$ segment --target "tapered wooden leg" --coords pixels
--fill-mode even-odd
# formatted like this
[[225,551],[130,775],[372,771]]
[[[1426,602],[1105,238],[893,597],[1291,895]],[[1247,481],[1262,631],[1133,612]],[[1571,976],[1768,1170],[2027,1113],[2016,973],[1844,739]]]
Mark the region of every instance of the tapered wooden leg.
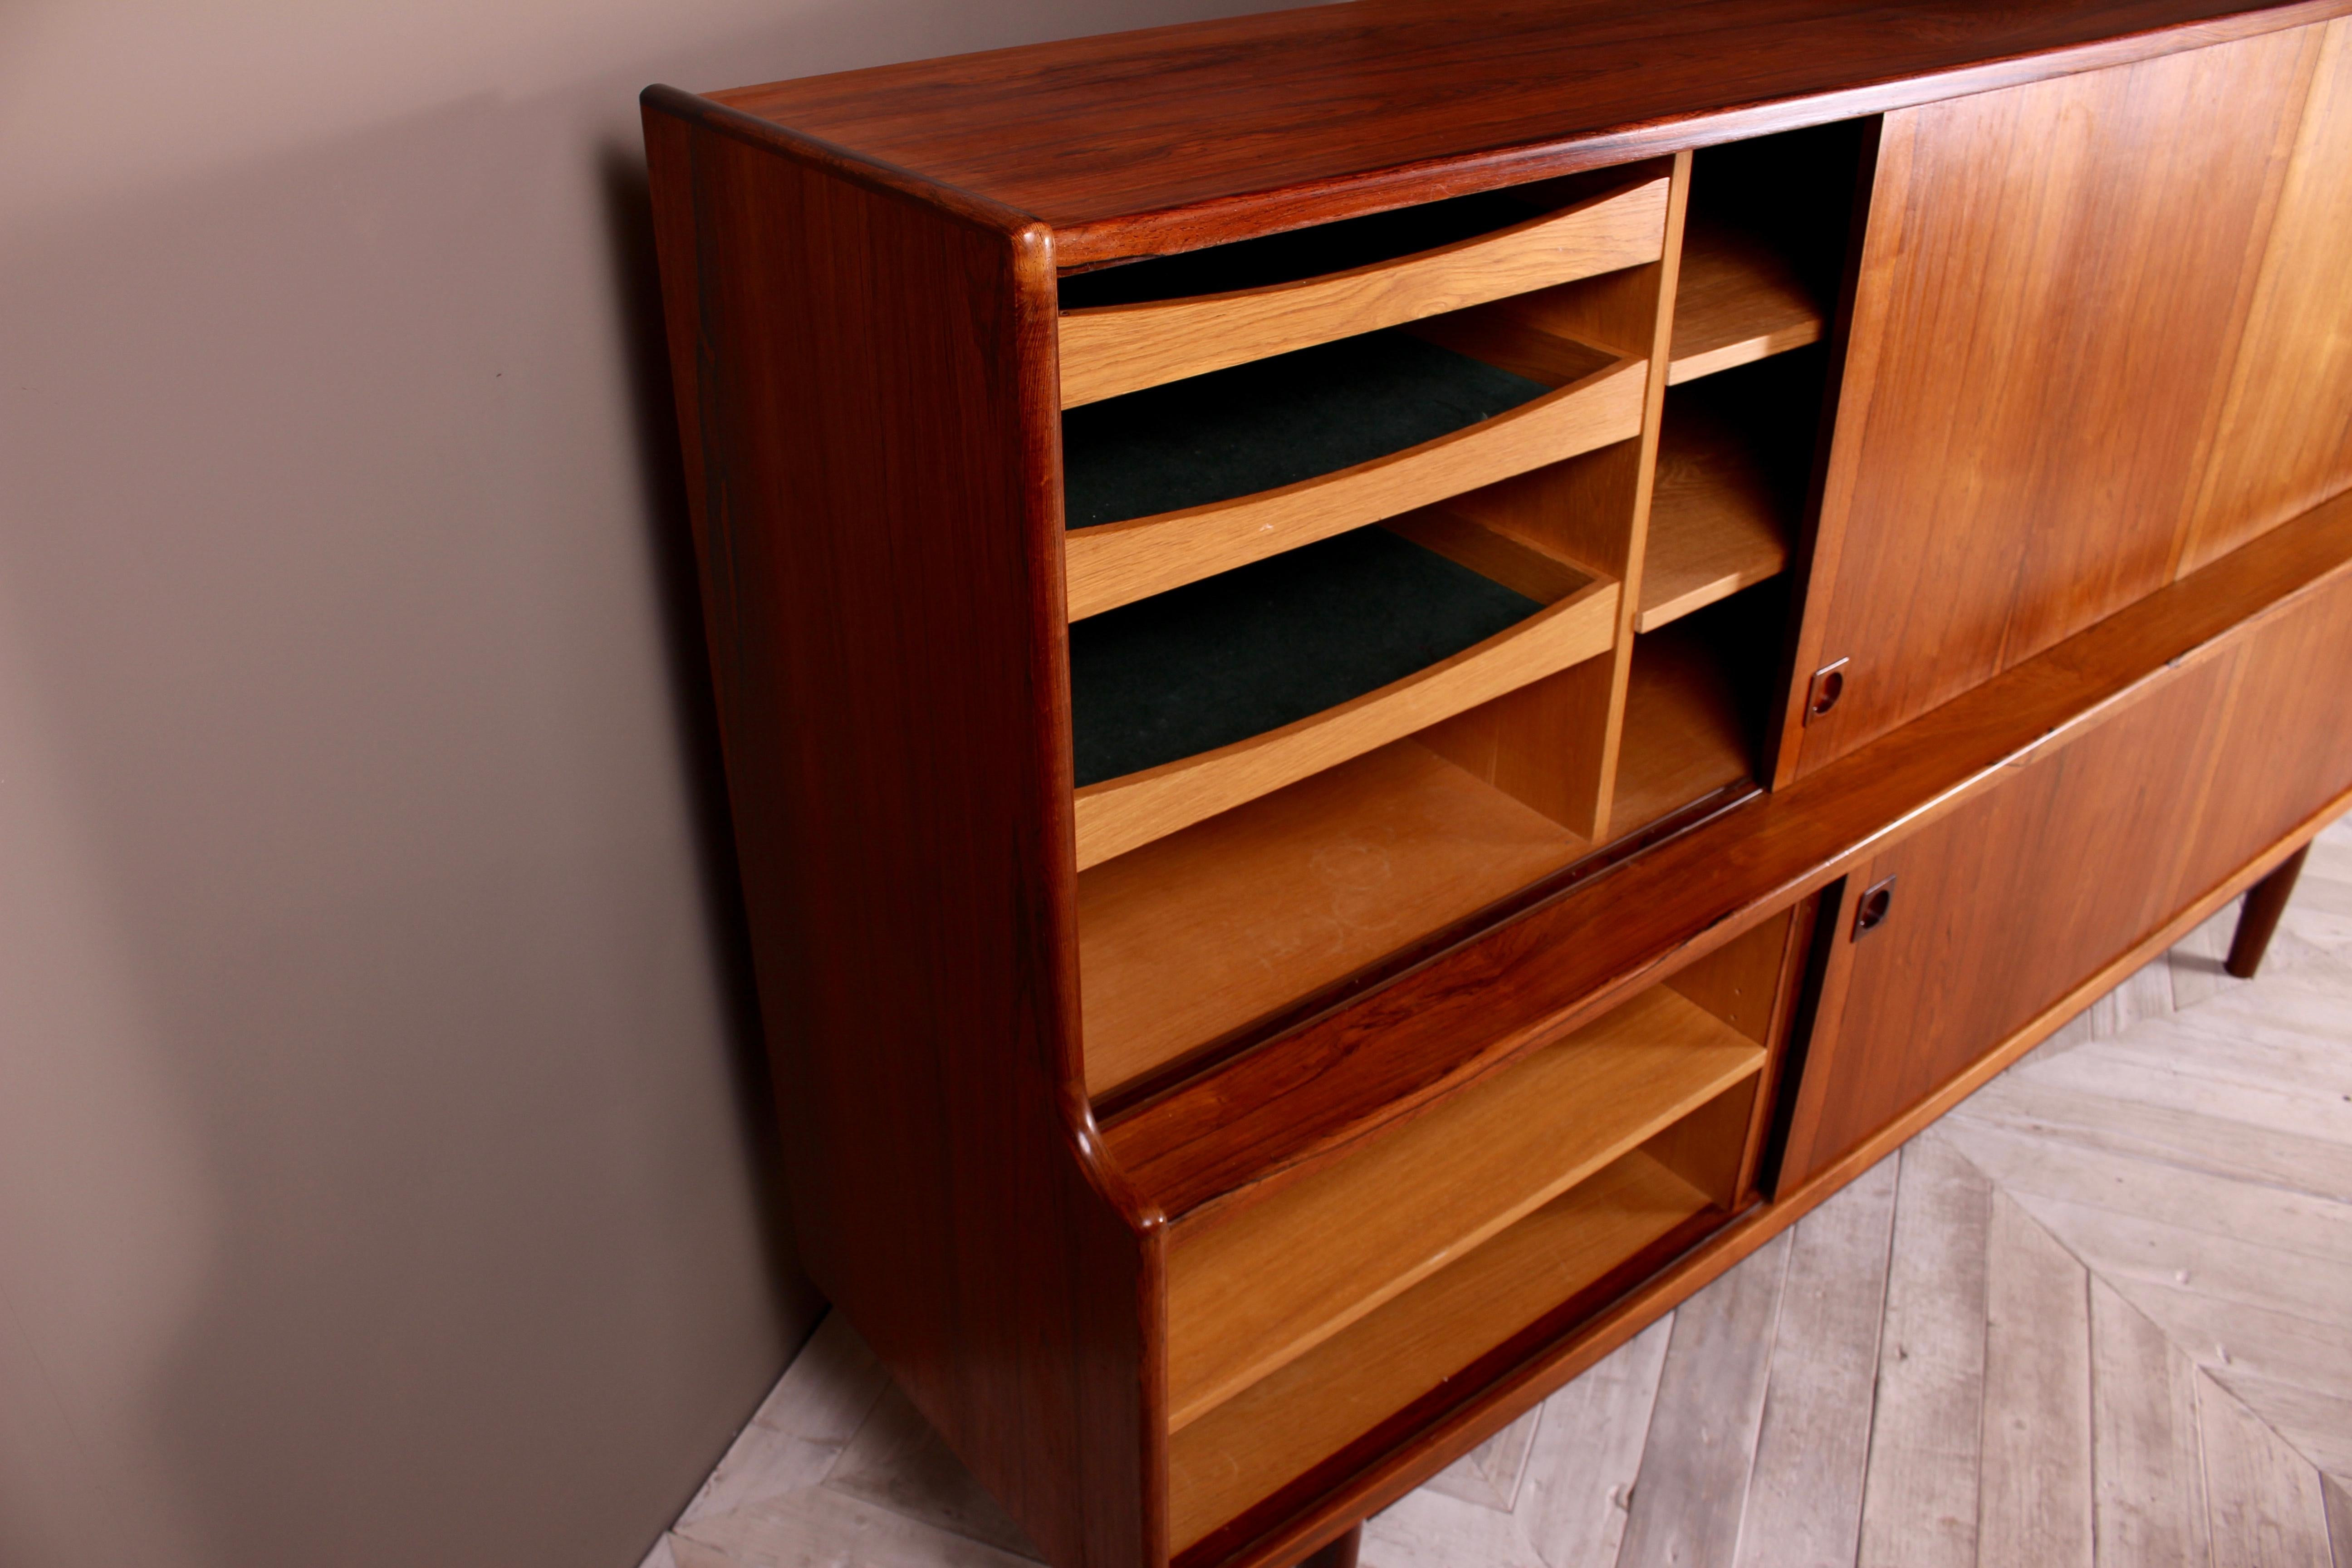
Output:
[[1296,1568],[1357,1568],[1362,1527],[1360,1522],[1344,1534],[1299,1562]]
[[2254,886],[2247,893],[2224,969],[2231,976],[2251,980],[2256,973],[2294,889],[2310,847],[2305,844]]

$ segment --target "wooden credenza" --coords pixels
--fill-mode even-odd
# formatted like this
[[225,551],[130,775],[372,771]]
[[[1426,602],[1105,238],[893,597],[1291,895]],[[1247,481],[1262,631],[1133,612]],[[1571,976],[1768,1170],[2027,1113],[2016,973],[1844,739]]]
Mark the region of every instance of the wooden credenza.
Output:
[[1344,1557],[1354,1527],[1748,1253],[2226,901],[2269,878],[2352,799],[2352,0],[2231,11],[2182,0],[2036,6],[1367,1],[697,95],[650,89],[645,112],[677,398],[746,900],[805,1263],[975,1474],[1062,1568],[1210,1568]]

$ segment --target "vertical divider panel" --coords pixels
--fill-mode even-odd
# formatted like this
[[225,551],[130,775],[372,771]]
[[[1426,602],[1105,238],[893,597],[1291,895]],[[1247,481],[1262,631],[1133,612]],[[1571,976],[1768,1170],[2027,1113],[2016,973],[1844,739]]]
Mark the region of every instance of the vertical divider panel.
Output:
[[1454,500],[1448,509],[1618,580],[1622,585],[1611,653],[1545,679],[1420,733],[1423,744],[1597,844],[1608,837],[1670,352],[1675,297],[1690,183],[1691,153],[1674,155],[1662,260],[1501,302],[1493,309],[1528,329],[1649,360],[1640,436]]

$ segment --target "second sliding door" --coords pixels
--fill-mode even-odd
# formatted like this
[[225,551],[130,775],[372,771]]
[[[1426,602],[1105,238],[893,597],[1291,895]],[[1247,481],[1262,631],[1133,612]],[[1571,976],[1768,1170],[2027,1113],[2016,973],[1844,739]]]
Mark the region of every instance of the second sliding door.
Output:
[[1811,771],[2158,588],[2177,574],[2315,78],[2334,75],[2342,42],[2316,26],[1890,113],[1884,120],[1850,319],[1836,443],[1830,461],[1797,679],[1844,659],[1839,701],[1784,741],[1780,779]]

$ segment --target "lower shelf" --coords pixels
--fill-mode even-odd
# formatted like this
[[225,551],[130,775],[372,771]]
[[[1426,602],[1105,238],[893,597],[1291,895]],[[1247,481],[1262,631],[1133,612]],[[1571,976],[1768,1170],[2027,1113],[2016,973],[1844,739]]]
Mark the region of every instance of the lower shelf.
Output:
[[1394,743],[1079,873],[1078,885],[1083,1036],[1088,1091],[1100,1098],[1584,857],[1589,843],[1411,741]]
[[1765,1048],[1674,989],[1659,984],[1458,1095],[1359,1152],[1235,1213],[1180,1221],[1171,1233],[1168,1257],[1170,1426],[1179,1429],[1333,1335],[1763,1068]]
[[1709,1195],[1644,1148],[1628,1153],[1454,1264],[1178,1432],[1170,1440],[1171,1547],[1180,1552],[1301,1476],[1624,1263],[1715,1205]]

